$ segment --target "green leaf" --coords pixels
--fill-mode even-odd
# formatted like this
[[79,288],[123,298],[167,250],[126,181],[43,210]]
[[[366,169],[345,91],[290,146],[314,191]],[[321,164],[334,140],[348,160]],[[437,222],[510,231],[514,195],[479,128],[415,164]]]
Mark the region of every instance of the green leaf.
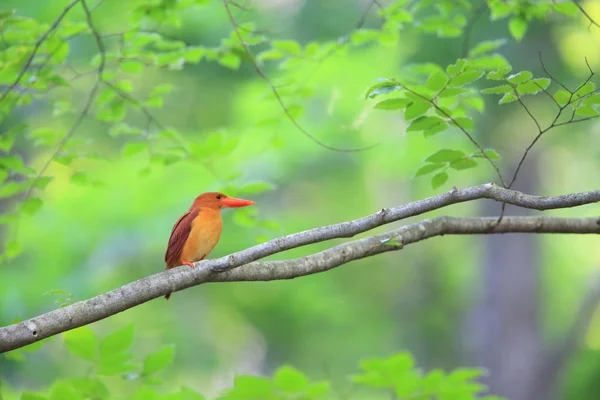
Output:
[[424,165],[418,169],[415,175],[415,178],[421,176],[429,174],[433,172],[446,166],[446,163],[429,163]]
[[0,169],[0,184],[1,184],[7,179],[8,175],[8,171],[5,169]]
[[552,81],[548,78],[536,78],[531,81],[542,89],[544,89],[544,90],[548,88],[551,82]]
[[70,386],[63,382],[59,381],[53,385],[51,390],[49,400],[83,400],[85,399]]
[[443,71],[438,71],[430,76],[426,81],[425,86],[432,91],[437,92],[443,89],[449,81],[448,77]]
[[18,182],[10,181],[8,182],[4,182],[0,187],[0,199],[10,197],[23,192],[29,188],[29,182]]
[[410,100],[403,98],[395,98],[391,99],[387,99],[380,102],[375,105],[374,108],[388,110],[393,110],[402,109],[411,104],[411,100]]
[[563,2],[552,4],[552,8],[557,12],[571,17],[576,17],[579,13],[580,11],[576,4],[572,1],[563,1]]
[[598,116],[599,114],[592,106],[588,105],[582,105],[575,110],[575,114],[579,116],[587,117],[591,117]]
[[492,71],[487,74],[486,79],[491,80],[505,80],[505,75],[509,73],[512,69],[512,67],[505,67],[507,68],[502,68],[495,71]]
[[274,399],[272,385],[270,381],[264,378],[252,376],[236,376],[234,379],[234,383],[233,387],[228,394],[231,399]]
[[161,400],[204,400],[205,398],[201,395],[190,389],[186,387],[182,387],[180,391],[175,393],[170,394],[162,397]]
[[75,172],[71,177],[71,182],[77,185],[83,186],[88,184],[89,182],[88,176],[85,173],[81,172]]
[[134,329],[132,323],[106,336],[100,343],[100,356],[104,357],[108,356],[112,354],[126,352],[131,346],[133,342],[134,334]]
[[125,157],[130,157],[145,151],[148,149],[148,143],[146,142],[128,142],[123,146],[122,151],[122,155]]
[[440,124],[444,124],[444,121],[440,118],[436,116],[421,116],[410,123],[406,130],[408,132],[420,131],[435,127],[435,126]]
[[513,87],[507,84],[505,85],[504,85],[488,88],[482,90],[481,93],[488,94],[497,94],[512,93],[513,91]]
[[6,257],[10,260],[14,259],[16,257],[21,253],[23,249],[21,245],[18,242],[14,241],[9,241],[5,244],[5,248],[4,250]]
[[137,127],[134,127],[122,122],[115,124],[109,129],[109,135],[113,137],[128,135],[139,135],[143,134],[143,130]]
[[495,50],[502,46],[507,42],[506,39],[497,39],[495,40],[483,41],[477,44],[474,48],[470,50],[469,55],[472,57],[490,52]]
[[174,356],[174,346],[170,345],[171,346],[166,346],[159,350],[155,352],[148,355],[144,361],[143,368],[143,375],[149,375],[155,373],[164,369],[173,362]]
[[507,93],[499,100],[499,104],[504,104],[512,102],[517,100],[519,98],[513,93]]
[[459,74],[464,71],[465,68],[467,63],[465,59],[458,59],[455,64],[453,64],[449,65],[446,69],[447,74],[452,77],[453,77]]
[[600,94],[594,94],[585,98],[582,102],[583,104],[588,105],[600,104]]
[[509,23],[509,30],[512,36],[518,41],[522,40],[527,30],[528,25],[527,20],[521,17],[513,17]]
[[477,166],[478,165],[476,161],[470,158],[464,158],[459,160],[450,163],[450,167],[456,170],[462,170],[472,168]]
[[299,43],[293,40],[273,40],[272,43],[272,47],[292,55],[298,55],[302,53],[302,49]]
[[542,89],[541,87],[536,84],[533,80],[517,85],[517,91],[520,96],[525,95],[533,95],[538,93],[543,90]]
[[124,72],[133,74],[137,74],[143,71],[144,65],[144,64],[138,61],[124,61],[119,64],[119,68]]
[[554,95],[554,100],[562,107],[566,106],[570,102],[572,97],[571,93],[568,92],[564,90],[558,90]]
[[405,120],[409,121],[426,113],[432,106],[432,104],[428,102],[422,100],[418,100],[410,104],[405,110],[404,114]]
[[513,84],[519,84],[528,81],[533,78],[533,74],[529,71],[522,71],[518,73],[511,75],[507,77],[507,81],[508,81]]
[[231,69],[236,70],[238,69],[241,63],[240,59],[236,54],[232,53],[227,53],[223,55],[218,59],[219,64]]
[[352,33],[351,40],[354,45],[360,45],[377,39],[380,34],[379,31],[371,29],[357,29]]
[[445,131],[448,127],[447,123],[446,122],[442,122],[439,124],[434,126],[427,129],[423,130],[424,137],[429,137],[441,132]]
[[63,337],[67,348],[71,353],[87,360],[92,361],[96,359],[98,348],[98,340],[94,332],[87,326],[82,326],[82,327],[63,333]]
[[47,176],[44,176],[35,178],[33,183],[34,187],[44,190],[48,185],[54,178],[52,177]]
[[21,205],[21,211],[27,214],[28,215],[32,216],[38,212],[41,208],[43,204],[42,200],[38,198],[34,197],[30,197],[24,201]]
[[573,98],[574,99],[578,99],[591,93],[595,90],[595,84],[591,82],[587,82],[582,86],[574,93]]
[[184,59],[188,62],[192,63],[196,63],[200,62],[202,58],[205,54],[205,49],[201,47],[188,46],[184,51],[183,54]]
[[[493,160],[501,159],[501,156],[493,149],[484,149],[484,154],[488,156],[488,158],[492,159]],[[483,157],[483,155],[481,154],[476,154],[472,156],[475,157]]]
[[473,82],[479,79],[484,75],[484,71],[464,71],[457,75],[452,78],[448,84],[449,87],[461,87]]
[[66,382],[82,396],[87,399],[105,399],[109,397],[109,392],[107,388],[100,380],[92,378],[69,378]]
[[428,157],[425,161],[432,163],[437,163],[450,162],[458,160],[463,158],[467,155],[464,152],[456,150],[446,149],[441,149]]
[[275,373],[273,379],[274,386],[287,393],[301,393],[307,388],[309,383],[308,380],[304,374],[296,369],[290,366],[283,366],[278,369]]
[[469,130],[473,129],[473,122],[471,118],[469,117],[458,117],[453,119],[455,124],[465,130]]
[[391,81],[383,81],[385,82],[380,82],[368,88],[365,94],[365,99],[369,98],[373,98],[377,96],[377,95],[386,94],[402,88],[402,86],[395,82]]
[[431,180],[431,184],[433,189],[436,189],[443,185],[448,179],[448,174],[444,172],[442,172],[433,176]]

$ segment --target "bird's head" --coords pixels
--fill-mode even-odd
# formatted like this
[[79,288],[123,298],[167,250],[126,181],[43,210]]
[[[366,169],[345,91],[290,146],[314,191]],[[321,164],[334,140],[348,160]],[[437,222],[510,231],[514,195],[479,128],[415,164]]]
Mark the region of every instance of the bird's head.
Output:
[[230,197],[224,194],[217,192],[209,192],[199,195],[194,201],[192,208],[198,208],[202,207],[215,209],[219,210],[223,208],[233,208],[249,206],[256,203],[253,201]]

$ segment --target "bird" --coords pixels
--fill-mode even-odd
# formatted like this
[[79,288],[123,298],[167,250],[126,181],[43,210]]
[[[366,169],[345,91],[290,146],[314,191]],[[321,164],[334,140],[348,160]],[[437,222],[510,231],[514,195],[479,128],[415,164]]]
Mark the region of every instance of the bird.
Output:
[[[167,270],[179,266],[187,265],[194,268],[194,262],[202,260],[210,253],[219,241],[222,230],[222,219],[220,211],[224,208],[233,208],[250,206],[256,203],[253,201],[231,197],[219,192],[207,192],[196,197],[188,211],[179,218],[173,226],[164,257]],[[170,293],[164,296],[168,301]]]

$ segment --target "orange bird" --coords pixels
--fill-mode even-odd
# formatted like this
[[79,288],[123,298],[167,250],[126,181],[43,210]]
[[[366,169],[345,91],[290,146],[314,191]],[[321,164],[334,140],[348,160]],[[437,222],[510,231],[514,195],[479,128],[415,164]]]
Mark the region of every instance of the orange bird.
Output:
[[[196,198],[188,211],[179,218],[173,227],[166,251],[165,256],[166,270],[181,265],[188,265],[194,269],[194,262],[204,259],[213,249],[219,241],[222,230],[222,219],[219,211],[223,208],[243,207],[253,205],[254,201],[235,198],[216,192],[206,192]],[[169,300],[170,293],[164,297]]]

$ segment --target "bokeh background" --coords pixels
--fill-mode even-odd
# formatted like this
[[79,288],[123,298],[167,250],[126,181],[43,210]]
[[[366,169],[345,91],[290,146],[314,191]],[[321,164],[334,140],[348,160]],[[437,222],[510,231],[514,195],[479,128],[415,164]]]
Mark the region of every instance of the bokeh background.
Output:
[[[120,156],[122,141],[107,135],[107,125],[88,118],[75,136],[95,140],[88,148],[107,156],[108,160],[81,159],[68,166],[52,163],[48,173],[56,178],[43,194],[44,208],[33,217],[21,219],[16,234],[25,251],[0,269],[0,323],[4,325],[54,309],[54,297],[44,293],[57,288],[73,294],[73,300],[85,299],[164,269],[163,254],[173,224],[200,192],[218,190],[256,200],[255,208],[224,212],[224,232],[211,257],[219,257],[281,235],[361,217],[381,209],[428,197],[450,188],[484,183],[495,178],[487,166],[454,174],[446,185],[434,191],[427,178],[412,178],[426,156],[445,146],[472,151],[468,142],[457,132],[448,132],[429,139],[406,133],[402,114],[372,109],[373,102],[364,99],[364,90],[379,78],[397,76],[404,65],[425,61],[446,66],[462,54],[463,38],[445,39],[407,29],[394,43],[359,46],[334,54],[321,63],[298,63],[287,69],[264,67],[276,86],[289,81],[301,82],[307,90],[306,99],[292,99],[305,107],[299,123],[326,144],[347,149],[378,143],[372,150],[352,153],[330,151],[312,142],[284,118],[267,85],[245,60],[238,71],[208,61],[173,71],[149,68],[133,79],[136,94],[167,82],[176,86],[162,107],[152,111],[163,125],[177,128],[185,137],[237,142],[234,150],[180,161],[171,165],[148,168],[148,155]],[[236,373],[268,374],[280,364],[291,364],[313,377],[333,380],[340,399],[353,398],[353,385],[346,379],[361,359],[409,350],[424,369],[482,365],[491,371],[486,380],[495,392],[516,399],[594,399],[600,397],[600,314],[579,331],[582,342],[565,345],[600,261],[598,237],[509,235],[502,236],[434,238],[391,253],[355,262],[326,273],[283,282],[207,284],[174,294],[169,303],[160,298],[92,325],[100,336],[131,323],[136,328],[135,352],[141,354],[167,343],[176,344],[176,358],[166,380],[212,395],[229,386]],[[543,77],[538,55],[541,50],[547,68],[564,83],[575,88],[587,75],[584,57],[600,71],[599,30],[584,19],[559,19],[533,23],[521,44],[509,37],[506,20],[491,22],[485,11],[473,26],[470,42],[508,37],[502,52],[516,70],[527,69]],[[599,183],[600,125],[593,121],[554,130],[539,143],[528,160],[515,188],[532,194],[553,195],[596,189]],[[365,1],[262,0],[249,2],[246,11],[232,8],[239,22],[252,21],[272,39],[293,39],[302,42],[336,40],[354,29],[369,2]],[[532,122],[518,105],[497,106],[497,96],[488,96],[485,113],[475,116],[476,135],[482,143],[499,151],[503,171],[511,173],[523,150],[537,132]],[[11,390],[41,390],[58,377],[75,375],[80,361],[68,357],[62,340],[53,340],[23,361],[0,358],[0,377]],[[219,1],[186,15],[181,26],[162,31],[190,44],[215,45],[231,34],[231,26]],[[127,11],[140,2],[104,1],[92,14],[103,34],[127,30]],[[10,124],[25,122],[34,127],[69,127],[73,117],[53,118],[51,102],[38,101],[10,116]],[[0,7],[50,23],[65,6],[67,1],[2,0]],[[73,40],[68,60],[85,71],[97,49],[91,36]],[[496,203],[481,201],[445,209],[428,215],[497,215],[500,209]],[[40,168],[51,154],[20,138],[17,150],[33,168]],[[551,103],[539,96],[529,102],[537,117],[546,125],[555,114]],[[290,258],[321,250],[341,241],[331,241],[277,255],[274,259]],[[57,95],[79,100],[91,86],[91,78],[79,80],[74,91]],[[546,213],[563,216],[597,216],[596,206]],[[600,2],[583,2],[590,15],[600,18]],[[72,174],[84,170],[88,184],[72,183]],[[374,28],[380,22],[373,8],[364,24]],[[15,234],[13,225],[3,227],[3,237]],[[68,20],[82,20],[81,10],[74,10]],[[547,355],[563,347],[565,352],[553,359]],[[107,47],[114,48],[119,43],[106,39]],[[508,214],[524,213],[509,207]]]

